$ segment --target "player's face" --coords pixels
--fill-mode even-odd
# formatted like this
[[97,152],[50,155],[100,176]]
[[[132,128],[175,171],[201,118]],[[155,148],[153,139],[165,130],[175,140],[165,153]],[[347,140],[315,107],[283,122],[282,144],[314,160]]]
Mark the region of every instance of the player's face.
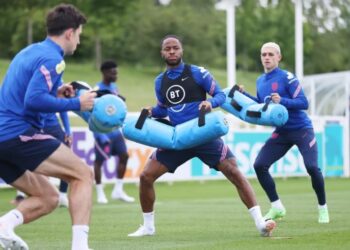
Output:
[[174,67],[178,66],[181,62],[182,61],[183,51],[182,46],[179,40],[175,38],[168,38],[163,41],[161,55],[164,60],[169,67]]
[[278,65],[281,59],[281,56],[275,48],[269,47],[265,47],[261,49],[261,61],[264,68],[265,72],[269,72],[278,67]]
[[67,39],[68,40],[66,49],[65,54],[68,55],[72,55],[76,49],[78,44],[80,44],[80,36],[82,32],[82,27],[81,25],[76,29],[70,29],[66,31],[66,35]]
[[104,71],[103,70],[104,81],[108,83],[116,82],[118,73],[117,68],[110,68],[112,69],[108,69]]

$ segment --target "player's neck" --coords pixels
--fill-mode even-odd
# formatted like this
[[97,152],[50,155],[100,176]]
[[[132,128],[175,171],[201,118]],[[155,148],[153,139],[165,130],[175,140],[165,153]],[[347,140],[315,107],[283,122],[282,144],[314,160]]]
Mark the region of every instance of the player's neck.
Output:
[[182,63],[182,60],[181,62],[175,65],[170,65],[168,64],[166,65],[167,69],[174,69],[179,67]]
[[271,68],[265,68],[264,71],[266,74],[271,72],[277,68],[278,66]]

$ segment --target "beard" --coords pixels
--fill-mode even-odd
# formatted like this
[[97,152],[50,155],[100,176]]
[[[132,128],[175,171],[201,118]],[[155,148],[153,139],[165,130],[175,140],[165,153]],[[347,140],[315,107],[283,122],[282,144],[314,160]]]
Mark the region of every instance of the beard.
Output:
[[181,58],[178,58],[176,61],[172,60],[171,61],[166,59],[164,59],[165,63],[169,66],[176,66],[180,64],[182,60]]

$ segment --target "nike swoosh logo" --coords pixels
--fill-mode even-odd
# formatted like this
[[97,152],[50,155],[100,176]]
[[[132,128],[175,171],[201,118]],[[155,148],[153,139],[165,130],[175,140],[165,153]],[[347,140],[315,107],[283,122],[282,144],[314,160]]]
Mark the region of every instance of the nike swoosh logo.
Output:
[[184,81],[190,77],[184,77],[186,78],[183,78],[180,80]]

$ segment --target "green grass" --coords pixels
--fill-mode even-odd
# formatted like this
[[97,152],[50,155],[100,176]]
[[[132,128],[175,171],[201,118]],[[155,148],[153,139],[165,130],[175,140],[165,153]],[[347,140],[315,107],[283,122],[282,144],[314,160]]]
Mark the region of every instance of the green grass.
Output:
[[[260,238],[246,209],[240,201],[236,192],[227,181],[183,182],[174,182],[171,186],[167,183],[156,183],[157,200],[155,205],[156,217],[156,235],[152,237],[136,238],[127,238],[127,234],[137,229],[142,220],[139,204],[127,204],[112,200],[108,205],[100,205],[94,204],[90,232],[90,247],[96,250],[121,249],[186,249],[190,250],[217,249],[292,249],[350,249],[350,219],[348,214],[350,185],[348,179],[326,179],[327,196],[331,220],[331,224],[318,224],[316,198],[312,190],[309,178],[290,178],[286,180],[278,179],[276,181],[280,196],[287,209],[287,214],[285,220],[279,222],[272,238]],[[70,217],[66,208],[58,208],[52,214],[30,224],[19,227],[16,232],[24,238],[32,249],[69,249],[71,237]],[[15,195],[15,191],[11,189],[0,189],[0,214],[4,213],[11,208],[9,201]],[[259,185],[256,180],[250,180],[256,192],[264,213],[268,210],[269,204]],[[126,189],[129,194],[136,197],[138,193],[137,187],[133,184],[126,184]],[[109,195],[113,186],[107,184],[106,191]]]

